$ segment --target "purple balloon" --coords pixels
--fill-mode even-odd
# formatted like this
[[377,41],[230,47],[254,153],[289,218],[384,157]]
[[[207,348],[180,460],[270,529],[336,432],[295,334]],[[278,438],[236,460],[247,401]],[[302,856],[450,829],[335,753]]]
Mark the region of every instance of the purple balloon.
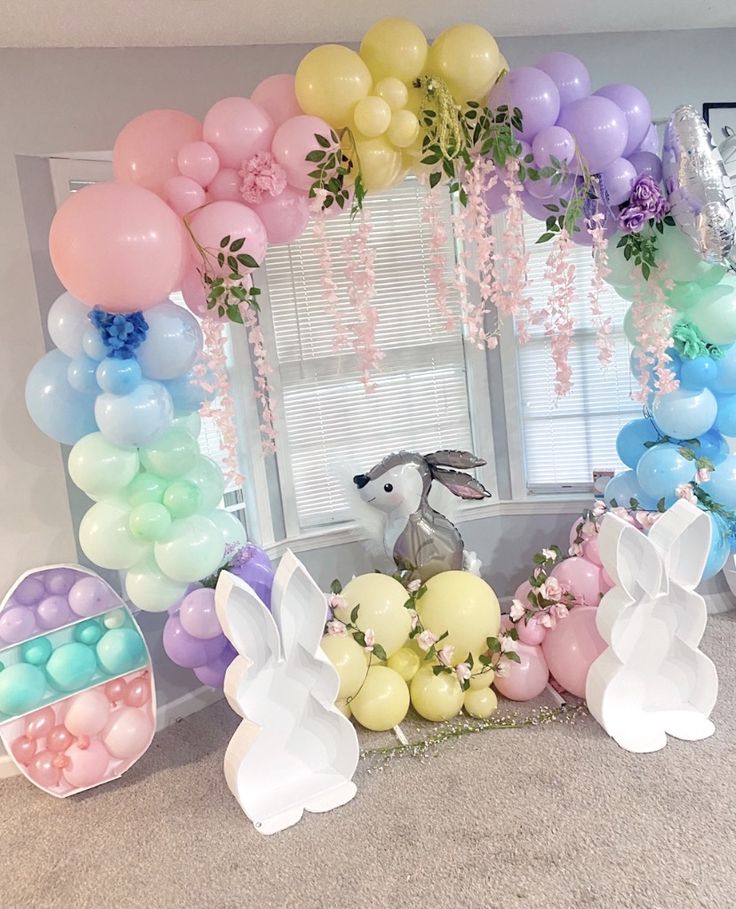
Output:
[[55,595],[66,596],[72,587],[79,578],[79,573],[73,569],[65,568],[61,568],[57,570],[47,572],[44,577],[44,583],[47,591],[51,594]]
[[215,688],[222,688],[224,683],[224,677],[227,669],[237,654],[234,648],[228,643],[227,647],[211,661],[205,665],[194,668],[194,675],[205,685]]
[[540,167],[548,166],[551,162],[551,158],[555,157],[560,161],[566,163],[572,162],[575,156],[575,140],[570,132],[558,126],[551,126],[537,133],[532,144],[532,149],[536,163]]
[[518,138],[531,142],[537,133],[555,124],[560,110],[560,98],[558,89],[553,80],[542,70],[532,67],[520,67],[511,70],[504,79],[491,90],[488,100],[489,107],[494,110],[505,103],[510,109],[517,107],[522,111],[522,131],[516,133]]
[[76,582],[69,591],[68,598],[69,606],[77,616],[87,617],[99,614],[109,608],[113,602],[112,592],[105,583],[99,578],[91,576],[85,576]]
[[210,588],[199,588],[186,595],[181,602],[179,614],[179,618],[182,626],[187,633],[193,637],[202,640],[209,640],[222,634],[222,629],[216,613],[215,604],[215,590]]
[[659,137],[658,136],[656,127],[652,122],[644,138],[635,151],[638,152],[650,152],[659,155],[660,149]]
[[172,615],[167,619],[163,633],[163,644],[165,652],[173,662],[182,667],[192,669],[208,664],[219,654],[224,650],[228,643],[227,638],[222,634],[215,638],[204,640],[197,639],[186,632],[182,625],[178,615]]
[[48,596],[39,603],[36,610],[37,621],[40,627],[45,630],[51,630],[68,624],[78,617],[73,614],[69,607],[66,597],[59,595]]
[[609,99],[622,110],[626,119],[628,128],[628,138],[623,152],[623,156],[629,156],[645,138],[651,124],[651,107],[647,98],[636,86],[619,83],[607,85],[596,91],[594,95]]
[[525,184],[525,189],[529,194],[537,199],[548,201],[552,200],[556,201],[560,199],[569,199],[570,195],[575,179],[572,175],[568,175],[556,184],[551,183],[551,178],[542,177],[538,180],[527,180]]
[[4,610],[0,615],[0,640],[8,644],[16,644],[29,638],[38,630],[35,616],[33,610],[25,606],[16,606]]
[[628,159],[636,171],[637,176],[645,175],[649,176],[657,182],[661,182],[663,174],[662,167],[662,162],[658,155],[651,152],[642,151],[638,151],[631,154]]
[[591,93],[591,79],[587,69],[583,62],[575,56],[564,52],[553,52],[543,56],[535,66],[549,75],[555,83],[558,89],[561,107],[587,96]]
[[45,586],[38,576],[29,576],[20,583],[13,593],[13,599],[20,605],[27,606],[34,605],[40,601],[46,594]]
[[602,171],[601,179],[604,195],[610,205],[619,205],[623,203],[629,198],[633,184],[637,176],[636,168],[626,158],[618,158]]
[[505,172],[500,172],[496,183],[489,189],[484,192],[484,198],[486,207],[489,213],[493,214],[497,214],[506,209],[506,202],[508,194],[508,189],[505,184],[504,180]]
[[560,114],[558,124],[572,133],[577,142],[579,150],[591,173],[599,173],[621,156],[626,145],[628,134],[628,129],[625,116],[615,103],[607,98],[594,95],[575,101],[563,108]]
[[540,221],[544,221],[554,213],[545,208],[545,201],[534,198],[525,189],[520,195],[520,199],[525,210],[530,216]]
[[263,550],[252,544],[247,543],[235,563],[229,570],[242,580],[248,583],[270,610],[274,570],[270,558]]

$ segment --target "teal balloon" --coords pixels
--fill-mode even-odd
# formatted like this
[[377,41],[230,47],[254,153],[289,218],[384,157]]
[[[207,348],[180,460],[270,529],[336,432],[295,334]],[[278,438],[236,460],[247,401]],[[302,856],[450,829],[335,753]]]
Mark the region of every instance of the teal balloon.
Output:
[[717,284],[704,290],[700,301],[693,309],[688,311],[687,317],[709,343],[720,345],[732,344],[736,339],[736,277],[727,275]]
[[712,472],[711,477],[706,483],[701,484],[703,489],[718,503],[733,511],[736,507],[736,455],[729,455],[723,462],[717,465],[716,469]]
[[640,458],[647,449],[644,443],[657,441],[660,436],[656,426],[649,419],[636,419],[623,426],[619,432],[616,442],[616,448],[618,456],[622,462],[631,468],[635,468]]
[[716,373],[715,377],[709,384],[710,389],[718,394],[729,394],[736,393],[736,343],[726,349],[722,358],[714,361]]
[[604,493],[604,500],[611,507],[615,501],[617,506],[628,508],[631,507],[632,500],[637,503],[637,507],[643,510],[654,511],[657,506],[657,501],[646,494],[639,483],[634,470],[626,470],[613,477],[606,486]]
[[56,648],[46,664],[46,674],[51,685],[59,691],[66,692],[73,692],[85,687],[89,684],[96,672],[97,666],[94,650],[82,643],[76,641],[63,644]]
[[656,501],[663,497],[667,498],[674,495],[677,487],[692,481],[695,476],[695,462],[687,459],[680,454],[677,445],[666,443],[650,448],[640,459],[636,469],[636,475],[640,485],[646,494]]
[[669,393],[657,396],[652,403],[652,414],[656,424],[663,434],[675,439],[693,439],[708,431],[715,423],[718,411],[718,403],[711,391],[706,388],[698,392],[681,387]]
[[46,691],[46,679],[43,670],[32,664],[23,662],[8,666],[0,672],[0,712],[8,716],[13,716],[27,712],[41,705]]
[[718,396],[718,410],[714,428],[720,432],[723,436],[730,437],[736,437],[736,394]]
[[95,645],[99,640],[104,632],[103,628],[97,620],[92,619],[81,622],[75,626],[74,635],[75,640],[86,645]]
[[21,647],[20,653],[22,661],[37,666],[41,666],[45,664],[51,655],[53,648],[50,640],[45,637],[39,637],[24,643]]
[[192,469],[181,478],[195,484],[198,488],[201,496],[200,509],[203,513],[208,513],[217,507],[223,498],[225,486],[224,476],[218,465],[208,457],[200,456]]
[[623,326],[624,326],[624,331],[628,340],[632,346],[637,346],[638,333],[635,324],[634,326],[633,311],[633,307],[629,307],[625,314]]
[[667,302],[669,306],[681,312],[687,311],[699,302],[703,292],[701,285],[695,282],[684,282],[676,285],[671,291],[667,292]]
[[26,407],[33,421],[43,433],[62,444],[73,445],[82,437],[97,430],[94,414],[95,396],[78,392],[69,384],[68,375],[70,359],[58,350],[51,350],[33,366],[26,381],[25,392]]
[[728,527],[720,517],[710,512],[706,512],[711,522],[711,545],[702,577],[704,580],[713,577],[723,569],[729,555],[731,538]]
[[96,647],[97,657],[100,665],[108,675],[120,675],[139,667],[145,658],[145,649],[143,641],[138,632],[131,628],[118,628],[107,631],[98,642]]

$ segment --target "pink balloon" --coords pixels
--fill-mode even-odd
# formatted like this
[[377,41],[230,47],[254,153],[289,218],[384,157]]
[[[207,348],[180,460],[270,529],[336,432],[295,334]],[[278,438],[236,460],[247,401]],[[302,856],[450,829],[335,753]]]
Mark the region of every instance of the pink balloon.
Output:
[[123,700],[126,689],[126,683],[124,679],[114,679],[107,683],[104,688],[104,694],[108,701],[114,705]]
[[102,743],[96,740],[90,740],[85,742],[76,743],[66,753],[70,763],[62,770],[65,780],[76,789],[91,787],[105,780],[110,762],[110,755]]
[[516,625],[519,640],[524,643],[530,645],[538,645],[542,643],[546,634],[546,628],[539,623],[538,619],[534,616],[527,622],[522,618]]
[[219,158],[216,151],[208,142],[198,141],[183,146],[179,151],[177,157],[178,168],[182,175],[196,181],[200,186],[205,187],[214,179],[220,167]]
[[603,567],[601,570],[601,578],[602,588],[604,593],[613,588],[616,584]]
[[251,100],[260,106],[271,118],[276,129],[288,119],[302,114],[303,112],[298,103],[295,93],[295,76],[291,74],[277,74],[264,79],[251,94]]
[[102,738],[107,749],[114,758],[124,759],[137,757],[143,753],[149,745],[153,735],[153,720],[147,711],[130,707],[126,707],[113,713],[111,720],[104,732]]
[[571,557],[560,562],[553,570],[551,574],[559,580],[562,585],[566,586],[578,601],[582,601],[586,606],[598,606],[602,592],[601,568],[581,557]]
[[[251,208],[241,203],[226,201],[218,201],[205,206],[193,215],[190,222],[192,232],[202,246],[216,253],[220,251],[220,241],[228,235],[232,240],[244,238],[245,243],[240,252],[250,254],[260,265],[263,261],[267,247],[267,237],[266,230],[260,219]],[[218,269],[215,262],[212,272],[223,275],[230,274],[227,264]]]
[[129,312],[144,310],[166,298],[177,286],[185,254],[184,230],[175,213],[156,195],[138,186],[112,183],[99,183],[88,186],[68,197],[54,216],[49,237],[49,249],[53,265],[60,280],[71,294],[89,307],[98,306],[109,312]]
[[47,706],[31,714],[26,718],[25,727],[25,732],[28,737],[32,739],[38,739],[47,736],[56,725],[56,715],[53,707]]
[[70,732],[66,729],[64,725],[58,725],[48,734],[46,743],[49,750],[55,752],[64,752],[73,744],[74,738]]
[[37,745],[36,740],[25,735],[22,735],[15,739],[11,745],[11,753],[16,762],[23,765],[28,765],[36,753]]
[[110,714],[110,703],[105,693],[98,688],[93,688],[75,695],[71,700],[64,719],[64,724],[71,734],[78,736],[94,736],[101,732],[107,724]]
[[526,608],[529,605],[528,596],[532,589],[529,581],[524,581],[516,590],[514,594],[514,599],[518,599]]
[[205,204],[205,191],[199,183],[186,176],[175,176],[166,181],[163,192],[164,198],[177,215],[182,216]]
[[52,789],[58,785],[61,779],[60,756],[52,752],[47,750],[36,755],[27,766],[27,771],[29,776],[36,784],[45,789]]
[[124,702],[127,706],[141,708],[151,700],[151,687],[150,682],[147,676],[141,676],[130,681],[127,686],[124,698]]
[[588,540],[583,545],[583,557],[588,561],[598,566],[602,566],[602,562],[600,556],[598,534]]
[[236,201],[242,203],[243,199],[240,191],[241,179],[237,170],[233,168],[222,168],[208,186],[206,190],[213,201]]
[[518,701],[526,701],[539,695],[544,689],[548,681],[549,673],[544,656],[540,647],[517,642],[517,652],[520,658],[520,663],[508,662],[503,675],[496,675],[494,682],[495,688],[506,698]]
[[290,243],[297,239],[303,232],[309,220],[309,207],[306,193],[287,185],[283,192],[277,196],[265,196],[263,202],[253,205],[253,209],[262,221],[266,230],[269,243]]
[[271,150],[276,161],[284,168],[289,183],[299,189],[308,190],[315,180],[307,175],[315,169],[315,163],[305,160],[308,154],[316,150],[324,150],[327,154],[336,147],[332,145],[326,149],[321,149],[315,136],[320,135],[330,140],[331,128],[326,122],[317,117],[302,115],[287,120],[279,127],[274,136]]
[[591,664],[606,649],[606,644],[598,632],[596,625],[597,610],[591,606],[573,608],[566,618],[558,621],[555,628],[548,630],[542,649],[551,675],[565,690],[578,697],[584,697],[587,675]]
[[202,127],[200,122],[188,114],[175,110],[162,109],[145,112],[128,123],[118,135],[113,148],[113,167],[115,180],[121,183],[133,183],[157,193],[162,192],[165,181],[178,174],[177,155],[181,147],[202,138]]
[[269,151],[275,128],[269,115],[260,106],[249,99],[240,97],[229,97],[218,101],[206,114],[203,125],[203,137],[215,150],[222,166],[238,169],[242,164],[258,152]]

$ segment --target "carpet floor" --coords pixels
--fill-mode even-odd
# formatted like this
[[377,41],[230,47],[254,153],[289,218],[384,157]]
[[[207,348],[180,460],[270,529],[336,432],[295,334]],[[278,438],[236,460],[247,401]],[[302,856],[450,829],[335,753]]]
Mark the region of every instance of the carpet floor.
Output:
[[[570,723],[485,732],[445,744],[427,758],[401,757],[384,766],[362,760],[357,773],[358,794],[350,804],[325,815],[306,815],[297,826],[269,838],[256,832],[227,789],[222,771],[222,753],[238,721],[223,701],[158,734],[149,752],[120,780],[63,802],[48,797],[18,776],[1,784],[0,906],[72,909],[279,907],[536,907],[543,909],[683,909],[690,906],[717,909],[736,906],[736,867],[733,842],[736,825],[736,687],[733,670],[736,647],[736,612],[710,619],[703,647],[719,668],[721,689],[714,716],[716,735],[703,743],[673,741],[653,755],[633,755],[618,748],[586,713]],[[363,734],[361,743],[368,748],[377,740]]]

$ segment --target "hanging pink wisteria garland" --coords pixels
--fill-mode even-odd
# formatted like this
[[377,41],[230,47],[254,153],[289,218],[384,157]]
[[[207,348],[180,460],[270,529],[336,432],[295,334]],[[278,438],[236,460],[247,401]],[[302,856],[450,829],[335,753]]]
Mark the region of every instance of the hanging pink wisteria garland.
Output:
[[552,291],[546,304],[531,318],[543,324],[546,337],[548,338],[555,369],[554,390],[556,397],[565,397],[572,389],[572,370],[568,359],[574,338],[574,322],[571,312],[571,307],[575,292],[575,266],[570,257],[571,241],[567,230],[563,228],[560,232],[546,261],[545,278],[551,283]]
[[312,202],[311,207],[313,232],[316,248],[316,252],[320,267],[320,277],[325,307],[333,322],[334,328],[333,349],[338,352],[344,349],[348,344],[349,338],[348,331],[340,312],[339,303],[339,298],[333,264],[332,254],[327,231],[327,224],[328,216],[323,206],[324,199],[326,194],[324,190],[319,190]]
[[345,276],[348,282],[348,298],[353,308],[355,317],[351,326],[352,336],[352,346],[357,359],[362,381],[367,391],[376,390],[372,376],[384,356],[377,343],[378,312],[372,303],[375,292],[375,251],[370,245],[369,240],[372,228],[367,210],[363,208],[360,213],[357,229],[354,234],[346,239],[343,244],[343,253],[345,257]]
[[637,272],[632,270],[631,276],[634,281],[634,296],[631,313],[637,339],[635,353],[639,368],[639,389],[633,397],[640,402],[647,403],[651,397],[653,384],[655,395],[669,394],[680,386],[677,376],[670,366],[672,360],[667,351],[670,345],[674,312],[667,306],[665,290],[672,284],[661,265],[646,285],[639,281]]
[[599,363],[604,369],[612,363],[614,354],[614,347],[611,336],[612,326],[612,320],[604,314],[601,302],[601,297],[605,284],[605,279],[609,273],[607,248],[608,242],[604,228],[605,216],[604,212],[596,212],[586,222],[586,228],[592,240],[593,260],[593,270],[589,295],[590,309],[595,329]]

